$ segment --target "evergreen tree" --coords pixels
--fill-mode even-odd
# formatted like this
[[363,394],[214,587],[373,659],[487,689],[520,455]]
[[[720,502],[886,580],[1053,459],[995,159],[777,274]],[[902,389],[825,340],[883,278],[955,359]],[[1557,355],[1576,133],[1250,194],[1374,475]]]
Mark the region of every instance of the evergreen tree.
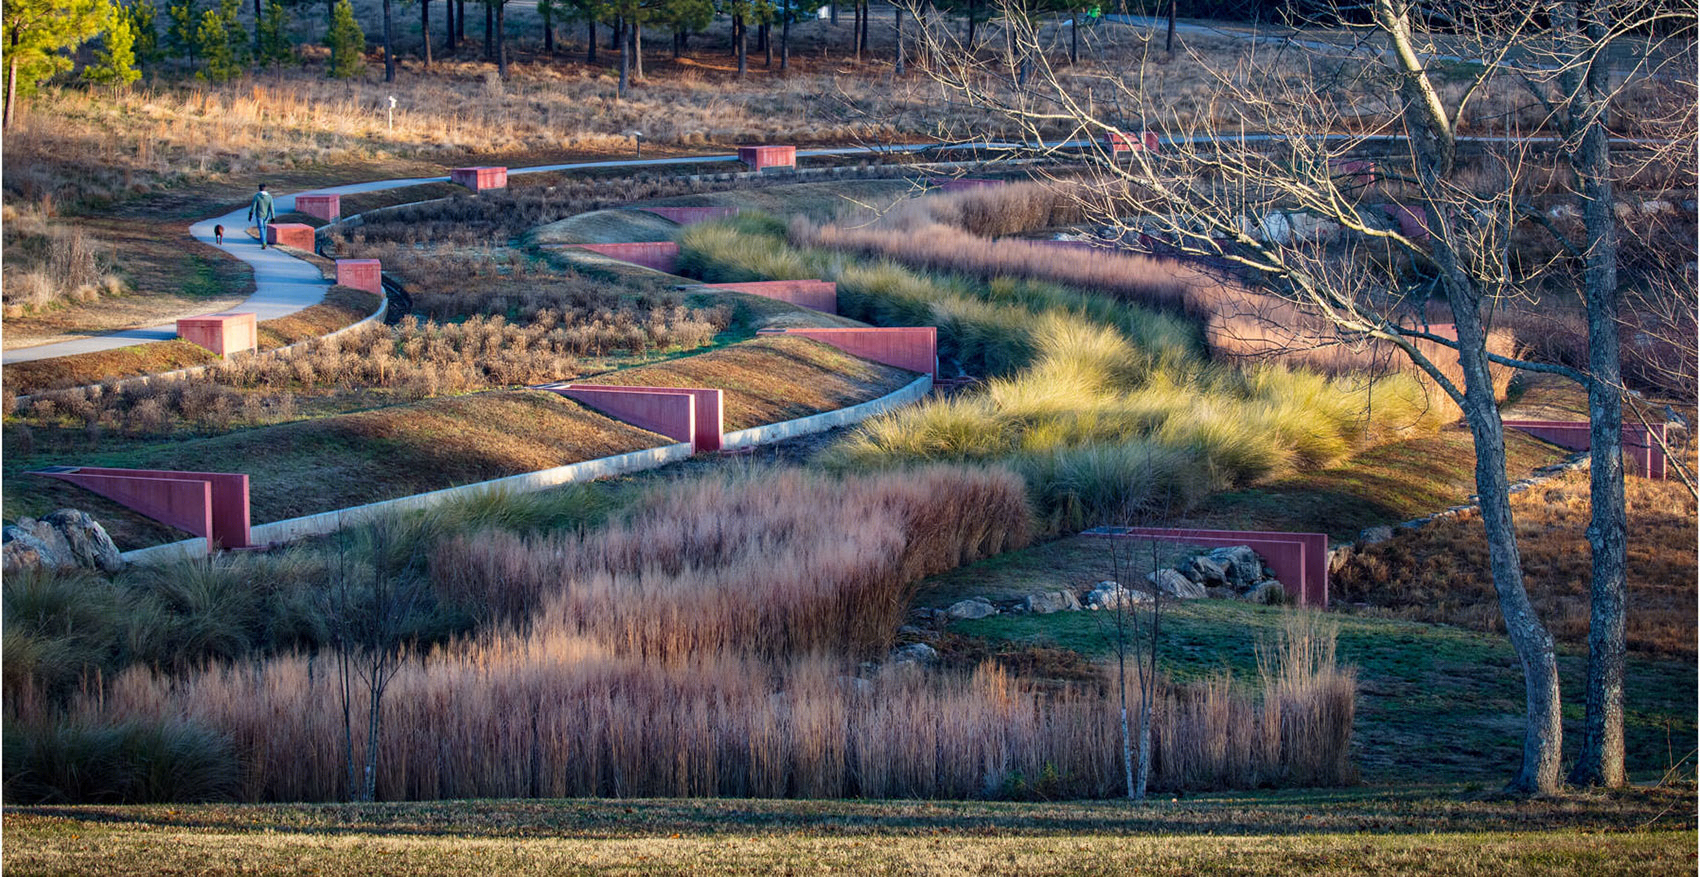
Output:
[[5,41],[3,55],[6,68],[6,93],[3,123],[9,125],[19,96],[31,93],[40,82],[55,74],[72,68],[72,60],[68,53],[103,31],[110,22],[110,8],[104,0],[6,0],[0,7],[0,23],[3,27]]
[[197,77],[213,82],[226,82],[242,74],[249,61],[249,41],[239,19],[239,0],[222,0],[218,8],[205,10],[196,33],[196,43],[203,60],[201,71],[197,72]]
[[167,10],[168,24],[166,39],[172,57],[185,57],[191,66],[195,65],[198,52],[197,35],[200,19],[197,0],[170,0]]
[[139,79],[140,73],[136,66],[135,41],[132,16],[125,7],[113,2],[109,7],[109,23],[94,64],[85,69],[84,76],[92,82],[117,86],[125,86]]
[[136,61],[142,65],[150,65],[158,61],[161,56],[160,40],[157,25],[157,9],[152,0],[134,0],[129,5],[122,7],[129,19],[129,27],[133,40],[132,51]]
[[333,10],[330,26],[324,41],[332,55],[328,74],[333,78],[349,79],[358,76],[364,67],[365,36],[355,18],[351,3],[347,0],[338,0]]
[[278,0],[273,0],[266,8],[258,26],[258,53],[255,61],[260,66],[280,66],[294,60],[293,46],[289,34],[289,14],[284,4]]

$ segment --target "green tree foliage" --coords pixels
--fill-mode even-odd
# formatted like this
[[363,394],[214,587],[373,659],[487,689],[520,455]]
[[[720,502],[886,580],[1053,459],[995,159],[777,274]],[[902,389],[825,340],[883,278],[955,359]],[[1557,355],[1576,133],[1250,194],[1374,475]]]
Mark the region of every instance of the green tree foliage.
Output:
[[158,9],[151,0],[135,0],[122,8],[129,19],[129,27],[133,41],[132,49],[136,62],[142,65],[151,65],[161,58],[160,36],[157,26]]
[[94,63],[84,70],[84,76],[92,82],[117,86],[125,86],[139,79],[140,73],[136,66],[135,39],[132,16],[126,8],[115,2],[108,7],[109,23]]
[[353,8],[349,0],[338,0],[333,10],[330,26],[324,41],[332,56],[328,73],[333,78],[347,79],[358,75],[364,67],[365,36],[354,16]]
[[91,39],[108,26],[111,18],[106,0],[7,0],[0,8],[0,24],[4,24],[5,42],[3,53],[7,76],[4,119],[9,124],[17,98],[33,93],[37,85],[53,75],[71,69],[72,61],[69,52]]
[[167,9],[168,22],[166,40],[171,56],[186,58],[193,67],[198,54],[197,35],[200,19],[197,0],[170,0]]
[[226,82],[240,75],[247,66],[250,52],[247,34],[242,27],[239,17],[240,5],[238,0],[221,0],[218,8],[204,10],[196,34],[196,43],[203,60],[202,69],[197,72],[197,77],[213,82]]
[[261,66],[281,66],[294,60],[294,50],[289,34],[289,12],[283,3],[274,0],[265,7],[264,13],[258,25],[258,43],[256,63]]

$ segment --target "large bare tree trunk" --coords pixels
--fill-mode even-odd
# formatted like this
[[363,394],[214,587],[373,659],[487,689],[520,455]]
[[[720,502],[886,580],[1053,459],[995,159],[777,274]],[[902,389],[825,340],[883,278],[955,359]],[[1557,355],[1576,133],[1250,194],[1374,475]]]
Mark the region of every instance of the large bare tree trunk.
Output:
[[423,65],[428,71],[432,62],[432,49],[429,35],[430,23],[430,0],[420,0],[422,44],[421,48]]
[[385,78],[385,82],[393,82],[395,78],[395,63],[393,47],[394,35],[391,0],[383,0],[382,7]]
[[508,79],[507,47],[505,37],[505,0],[494,0],[495,4],[496,40],[496,56],[499,78],[504,80]]
[[[1571,159],[1582,189],[1582,210],[1587,239],[1584,286],[1589,342],[1590,486],[1591,518],[1587,533],[1592,559],[1591,601],[1585,719],[1580,753],[1569,779],[1576,784],[1615,787],[1625,783],[1623,722],[1626,633],[1626,509],[1622,452],[1622,383],[1618,329],[1620,301],[1617,273],[1617,248],[1609,138],[1605,118],[1609,88],[1605,64],[1590,64],[1585,74],[1571,73],[1565,87],[1581,126],[1579,147]],[[1603,10],[1597,7],[1587,10],[1586,38],[1604,42]]]

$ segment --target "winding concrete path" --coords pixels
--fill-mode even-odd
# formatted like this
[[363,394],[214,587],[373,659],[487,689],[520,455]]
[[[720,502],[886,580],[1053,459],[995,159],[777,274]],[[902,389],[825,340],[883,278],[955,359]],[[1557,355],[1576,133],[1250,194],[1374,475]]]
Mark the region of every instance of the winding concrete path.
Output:
[[[321,302],[330,286],[316,266],[274,248],[262,248],[242,231],[247,225],[245,207],[191,224],[189,232],[196,239],[254,267],[255,293],[229,311],[253,312],[260,321],[286,316]],[[9,350],[0,355],[0,363],[9,364],[101,351],[177,338],[174,323]],[[898,154],[972,147],[994,151],[1034,150],[1043,153],[1089,146],[1094,140],[1067,140],[1029,144],[995,141],[881,145],[797,150],[797,157]],[[508,169],[509,175],[615,168],[658,167],[738,161],[736,153],[698,156],[580,162]],[[1160,137],[1166,147],[1275,142],[1297,136],[1326,142],[1387,143],[1404,141],[1403,135],[1289,135],[1266,133],[1222,136],[1206,135],[1182,138]],[[359,194],[450,180],[444,176],[373,181],[304,191],[276,197],[277,213],[292,212],[297,194]],[[1515,141],[1525,143],[1557,143],[1558,137],[1517,138],[1466,136],[1459,141],[1483,143]],[[1664,145],[1670,141],[1613,137],[1613,143],[1632,145]],[[221,223],[226,229],[226,243],[216,245],[212,229]]]

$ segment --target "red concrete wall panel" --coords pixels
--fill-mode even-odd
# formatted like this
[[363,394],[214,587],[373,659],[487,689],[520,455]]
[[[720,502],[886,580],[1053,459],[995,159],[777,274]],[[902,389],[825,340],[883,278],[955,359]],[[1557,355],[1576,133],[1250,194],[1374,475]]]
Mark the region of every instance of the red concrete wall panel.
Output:
[[1388,217],[1396,222],[1401,234],[1413,241],[1420,242],[1428,240],[1430,233],[1425,212],[1422,208],[1410,207],[1394,204],[1383,204],[1379,207]]
[[755,171],[780,170],[794,168],[796,164],[796,150],[794,146],[782,145],[768,145],[764,146],[737,146],[739,160]]
[[629,243],[595,244],[578,244],[572,246],[601,254],[617,260],[670,273],[675,270],[679,250],[677,242],[635,242]]
[[[634,395],[656,394],[688,396],[692,401],[694,428],[692,434],[679,439],[691,441],[697,451],[717,451],[723,446],[724,424],[724,411],[723,390],[716,388],[683,388],[586,384],[570,384],[555,392],[576,391],[623,393]],[[662,433],[676,438],[670,433]]]
[[475,192],[496,189],[507,188],[507,168],[495,166],[477,166],[451,169],[450,182],[462,185]]
[[1373,162],[1365,159],[1352,159],[1338,158],[1329,160],[1329,168],[1335,178],[1352,185],[1364,185],[1373,184],[1376,180],[1375,168]]
[[[213,539],[224,548],[241,548],[251,546],[251,526],[249,478],[248,474],[165,470],[142,470],[84,466],[65,473],[42,473],[78,484],[77,477],[90,478],[161,480],[189,480],[207,483],[210,488],[211,530]],[[151,515],[145,509],[125,505]],[[122,503],[123,499],[102,493]],[[181,529],[190,529],[166,520]],[[198,535],[207,535],[191,529]]]
[[695,223],[732,217],[739,213],[740,208],[736,207],[646,207],[640,209],[660,216],[680,225],[690,225]]
[[[1654,425],[1654,433],[1650,434],[1645,426],[1636,423],[1624,425],[1622,438],[1624,461],[1627,471],[1638,476],[1661,480],[1667,477],[1667,463],[1663,450],[1665,424]],[[1588,451],[1591,447],[1590,423],[1585,422],[1521,420],[1506,420],[1504,425],[1527,433],[1548,442],[1573,451]]]
[[1157,153],[1159,146],[1158,135],[1154,132],[1147,131],[1137,134],[1126,132],[1113,132],[1107,135],[1105,139],[1108,146],[1113,154],[1125,152],[1135,152],[1143,150]]
[[295,211],[329,222],[340,218],[340,194],[303,194],[295,196]]
[[336,263],[336,284],[364,290],[376,294],[382,294],[381,269],[381,259],[338,259]]
[[703,284],[695,288],[739,292],[787,302],[802,307],[831,314],[838,314],[836,282],[816,280],[787,280],[783,281],[761,281],[737,283]]
[[267,244],[272,245],[280,245],[290,247],[307,252],[315,252],[315,232],[312,226],[300,223],[275,223],[267,226]]
[[1326,534],[1267,531],[1236,531],[1127,527],[1105,527],[1087,531],[1091,535],[1125,538],[1147,539],[1215,547],[1247,545],[1263,557],[1288,594],[1302,605],[1323,608],[1328,607],[1328,540]]
[[800,328],[777,330],[761,330],[760,334],[785,334],[811,338],[858,357],[920,373],[938,377],[936,327],[899,327],[895,328]]
[[255,313],[216,313],[178,320],[176,325],[178,336],[221,356],[255,349],[257,342],[257,319]]

